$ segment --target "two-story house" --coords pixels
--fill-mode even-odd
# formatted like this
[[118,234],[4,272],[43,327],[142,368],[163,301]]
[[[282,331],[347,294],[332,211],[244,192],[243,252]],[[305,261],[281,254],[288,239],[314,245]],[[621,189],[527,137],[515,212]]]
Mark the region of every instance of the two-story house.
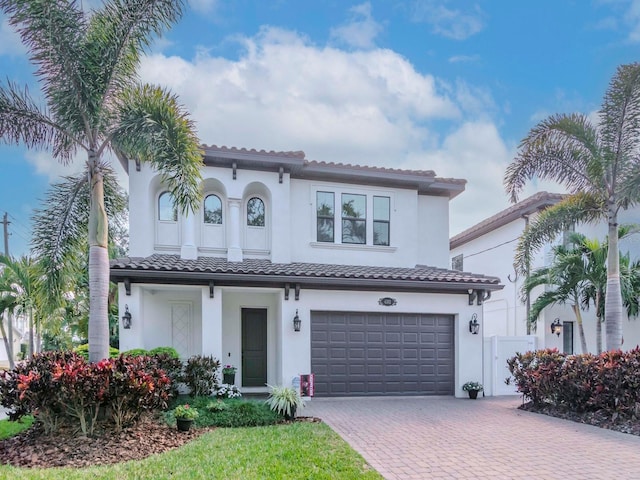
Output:
[[482,302],[501,286],[498,278],[449,270],[449,201],[464,190],[465,180],[437,177],[433,171],[413,171],[309,161],[302,152],[272,152],[204,146],[203,197],[200,210],[185,216],[177,211],[160,175],[150,167],[129,162],[130,257],[111,262],[111,279],[119,284],[120,312],[130,311],[131,328],[120,327],[120,350],[171,345],[185,358],[195,354],[211,355],[238,368],[236,383],[246,392],[264,392],[267,384],[289,384],[300,374],[314,373],[317,396],[363,395],[462,394],[461,385],[469,380],[482,381]]
[[[546,192],[539,192],[486,219],[451,238],[450,243],[452,268],[462,271],[467,270],[478,271],[500,277],[506,286],[484,303],[484,337],[507,337],[527,335],[527,319],[530,306],[544,289],[540,287],[533,291],[529,299],[523,298],[521,290],[525,278],[516,274],[513,267],[514,255],[518,240],[529,222],[533,221],[540,211],[559,202],[564,196]],[[582,353],[576,317],[570,305],[556,305],[543,310],[531,334],[535,336],[537,348],[556,348],[567,353]],[[596,316],[593,306],[589,310],[581,312],[588,351],[596,352]],[[640,344],[640,320],[624,319],[623,325],[624,349],[631,349]],[[607,226],[605,221],[592,224],[582,224],[575,226],[575,230],[590,238],[604,241],[607,234]],[[640,236],[635,234],[620,240],[619,248],[622,253],[629,252],[632,259],[640,259]],[[559,237],[556,242],[547,244],[533,256],[531,270],[548,265],[551,259],[552,247],[563,239]],[[619,213],[619,224],[640,223],[640,205]],[[602,326],[603,347],[606,343],[606,331]],[[563,326],[559,329],[551,329],[551,325],[556,322]]]

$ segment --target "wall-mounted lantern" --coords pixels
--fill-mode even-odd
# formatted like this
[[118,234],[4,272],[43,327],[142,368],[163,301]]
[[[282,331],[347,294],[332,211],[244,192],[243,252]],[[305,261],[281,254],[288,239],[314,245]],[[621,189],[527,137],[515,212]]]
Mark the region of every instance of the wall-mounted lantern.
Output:
[[472,334],[476,335],[479,333],[479,329],[480,325],[477,319],[477,314],[474,313],[471,318],[469,322],[469,330]]
[[296,310],[296,313],[293,319],[293,323],[294,331],[296,332],[300,332],[301,326],[301,319],[300,319],[298,314],[298,310]]
[[555,334],[559,337],[562,332],[563,327],[561,323],[559,318],[557,318],[551,323],[550,327],[552,335],[553,334]]
[[124,329],[130,329],[131,327],[132,316],[130,312],[129,313],[128,305],[125,305],[125,312],[122,317],[122,324]]

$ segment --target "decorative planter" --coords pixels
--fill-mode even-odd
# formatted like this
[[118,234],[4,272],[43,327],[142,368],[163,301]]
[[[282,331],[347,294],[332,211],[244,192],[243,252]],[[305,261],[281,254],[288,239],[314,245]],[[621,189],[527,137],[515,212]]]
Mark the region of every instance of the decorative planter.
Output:
[[234,385],[235,383],[235,373],[223,373],[223,383],[231,385]]
[[176,422],[178,431],[182,431],[185,432],[189,431],[194,420],[190,419],[180,418],[176,418]]
[[470,399],[477,399],[477,398],[479,391],[477,390],[469,390],[468,393]]

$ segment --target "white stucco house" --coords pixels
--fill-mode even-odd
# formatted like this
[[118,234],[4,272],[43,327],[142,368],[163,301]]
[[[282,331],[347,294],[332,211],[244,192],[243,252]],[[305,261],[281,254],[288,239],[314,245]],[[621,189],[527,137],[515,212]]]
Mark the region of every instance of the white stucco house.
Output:
[[[543,209],[555,204],[562,199],[562,195],[545,192],[540,192],[488,218],[451,238],[450,243],[452,268],[464,271],[468,270],[477,271],[501,278],[505,285],[504,289],[497,292],[483,304],[484,324],[483,333],[485,337],[521,337],[527,334],[528,303],[532,303],[543,290],[534,291],[528,302],[521,299],[520,292],[524,279],[515,273],[513,267],[514,255],[517,242],[528,222],[532,221]],[[538,320],[536,328],[531,333],[535,338],[535,348],[555,347],[567,353],[582,353],[575,316],[569,306],[554,306],[544,310]],[[640,319],[626,319],[623,324],[624,349],[631,349],[640,344]],[[588,351],[596,352],[596,316],[593,308],[583,313],[583,322]],[[600,223],[576,225],[575,230],[591,238],[597,238],[603,241],[608,233],[605,221]],[[632,259],[640,257],[640,235],[632,235],[620,241],[620,252],[630,252]],[[532,270],[549,264],[552,244],[547,244],[533,259]],[[619,213],[619,223],[640,223],[640,205]],[[551,332],[551,323],[557,319],[563,325],[562,332],[558,335]],[[606,333],[603,325],[603,347],[606,343]]]
[[[159,174],[146,165],[129,164],[130,257],[111,261],[111,279],[118,283],[120,313],[131,312],[131,328],[120,327],[120,350],[171,345],[185,358],[195,354],[211,355],[238,368],[236,383],[245,392],[265,392],[267,383],[290,385],[299,374],[315,374],[315,396],[402,395],[465,395],[460,387],[467,381],[482,379],[482,301],[503,287],[497,277],[449,270],[449,201],[464,190],[466,180],[441,178],[432,171],[413,171],[309,161],[303,152],[269,152],[204,145],[203,199],[200,211],[186,217],[177,212]],[[469,321],[477,318],[480,334],[470,333]],[[293,326],[299,320],[299,332]]]

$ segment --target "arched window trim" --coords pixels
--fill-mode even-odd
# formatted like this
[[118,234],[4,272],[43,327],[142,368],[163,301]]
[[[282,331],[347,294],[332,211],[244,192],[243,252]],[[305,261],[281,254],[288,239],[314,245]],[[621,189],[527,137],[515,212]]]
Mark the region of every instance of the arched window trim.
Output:
[[[245,222],[246,226],[250,227],[265,228],[267,223],[267,215],[266,204],[265,199],[258,195],[252,195],[248,197],[248,198],[245,204]],[[249,218],[249,206],[250,202],[255,199],[259,200],[262,204],[262,224],[254,224],[250,223]]]
[[[202,220],[205,225],[224,225],[224,206],[221,195],[217,193],[212,192],[205,194],[202,206],[203,215]],[[217,198],[219,203],[220,208],[219,217],[219,222],[208,222],[206,218],[206,205],[207,199],[213,196]]]
[[[165,190],[160,193],[157,198],[157,220],[163,222],[178,222],[178,213],[177,206],[173,197],[169,191]],[[168,195],[171,200],[173,204],[173,219],[163,219],[162,214],[161,201],[164,195]]]

